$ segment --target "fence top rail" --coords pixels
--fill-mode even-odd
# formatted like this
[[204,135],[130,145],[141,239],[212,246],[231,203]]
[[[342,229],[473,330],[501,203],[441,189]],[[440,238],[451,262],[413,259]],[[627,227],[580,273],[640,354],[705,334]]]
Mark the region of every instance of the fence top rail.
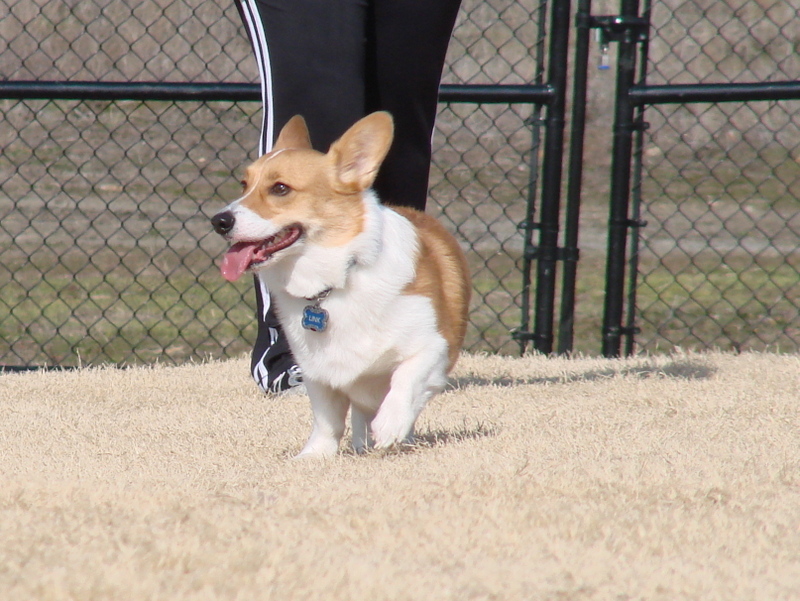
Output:
[[[71,82],[49,81],[0,81],[0,99],[45,99],[72,100],[203,101],[261,101],[261,89],[258,84],[242,83],[190,83],[168,82]],[[554,88],[549,85],[451,85],[440,85],[440,98],[441,102],[514,103],[548,104],[554,96]]]
[[67,82],[59,81],[0,81],[0,98],[5,99],[30,100],[125,100],[151,101],[156,100],[185,101],[261,101],[261,93],[259,84],[239,83],[190,83],[168,82],[102,82],[80,81]]
[[631,86],[629,95],[630,101],[633,105],[708,102],[733,102],[795,100],[800,99],[800,81],[780,82],[701,84],[661,85],[655,86],[641,85]]

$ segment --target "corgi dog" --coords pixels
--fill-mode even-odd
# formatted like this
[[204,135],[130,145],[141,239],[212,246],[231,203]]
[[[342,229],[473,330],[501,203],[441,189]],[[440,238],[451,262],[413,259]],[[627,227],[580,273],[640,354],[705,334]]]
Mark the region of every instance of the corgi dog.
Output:
[[350,408],[353,448],[358,454],[373,446],[381,450],[413,439],[414,423],[430,398],[443,389],[464,340],[471,287],[466,260],[457,242],[434,217],[411,209],[383,206],[371,187],[393,139],[393,121],[387,112],[376,112],[355,123],[325,154],[312,149],[304,119],[295,115],[281,131],[273,150],[246,168],[243,195],[212,218],[213,229],[233,244],[222,260],[221,274],[231,282],[247,271],[255,272],[267,287],[291,349],[303,376],[313,412],[313,431],[298,457],[336,455]]

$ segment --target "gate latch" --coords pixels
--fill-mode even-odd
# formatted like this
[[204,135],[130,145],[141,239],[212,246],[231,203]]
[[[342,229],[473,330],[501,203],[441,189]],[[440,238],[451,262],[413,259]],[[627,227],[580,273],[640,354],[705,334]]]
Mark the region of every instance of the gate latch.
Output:
[[588,20],[588,27],[597,30],[596,38],[600,46],[600,69],[609,69],[609,42],[617,42],[625,40],[636,42],[646,42],[650,25],[648,20],[641,17],[614,15],[590,16]]

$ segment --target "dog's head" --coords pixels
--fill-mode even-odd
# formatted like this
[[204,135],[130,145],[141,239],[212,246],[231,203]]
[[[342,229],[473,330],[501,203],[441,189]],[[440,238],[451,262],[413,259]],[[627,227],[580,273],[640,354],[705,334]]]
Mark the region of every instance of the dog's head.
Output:
[[296,115],[284,126],[272,151],[258,159],[246,169],[242,196],[213,217],[211,221],[215,231],[233,243],[223,260],[222,275],[230,281],[238,279],[249,268],[261,268],[291,253],[302,252],[303,245],[310,244],[333,247],[346,244],[362,231],[364,216],[363,194],[373,183],[392,141],[393,127],[391,116],[385,112],[376,112],[362,119],[355,124],[323,154],[312,149],[306,124],[302,117]]

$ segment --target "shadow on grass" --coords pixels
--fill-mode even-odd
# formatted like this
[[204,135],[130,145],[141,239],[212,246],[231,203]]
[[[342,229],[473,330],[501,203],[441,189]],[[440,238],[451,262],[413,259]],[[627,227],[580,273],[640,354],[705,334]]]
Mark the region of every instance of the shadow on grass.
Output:
[[411,450],[441,446],[457,442],[472,440],[476,440],[497,435],[497,430],[494,426],[479,422],[476,425],[470,425],[465,423],[459,428],[447,430],[441,429],[432,430],[415,434],[414,443],[409,446]]
[[452,379],[447,390],[456,390],[472,386],[488,386],[509,387],[523,385],[550,384],[564,384],[576,382],[590,382],[618,377],[634,377],[642,379],[653,378],[668,378],[684,380],[702,380],[709,379],[717,371],[715,367],[704,362],[690,359],[679,359],[663,365],[658,365],[654,363],[632,366],[611,367],[587,371],[582,373],[571,373],[555,376],[522,378],[503,375],[492,378],[470,375]]
[[384,457],[411,454],[433,448],[466,441],[475,440],[496,436],[498,431],[495,427],[481,422],[472,425],[465,422],[461,427],[450,429],[438,429],[415,433],[413,442],[397,444],[389,448],[380,450],[372,448],[358,454],[348,445],[340,451],[340,455],[360,458],[369,456]]

